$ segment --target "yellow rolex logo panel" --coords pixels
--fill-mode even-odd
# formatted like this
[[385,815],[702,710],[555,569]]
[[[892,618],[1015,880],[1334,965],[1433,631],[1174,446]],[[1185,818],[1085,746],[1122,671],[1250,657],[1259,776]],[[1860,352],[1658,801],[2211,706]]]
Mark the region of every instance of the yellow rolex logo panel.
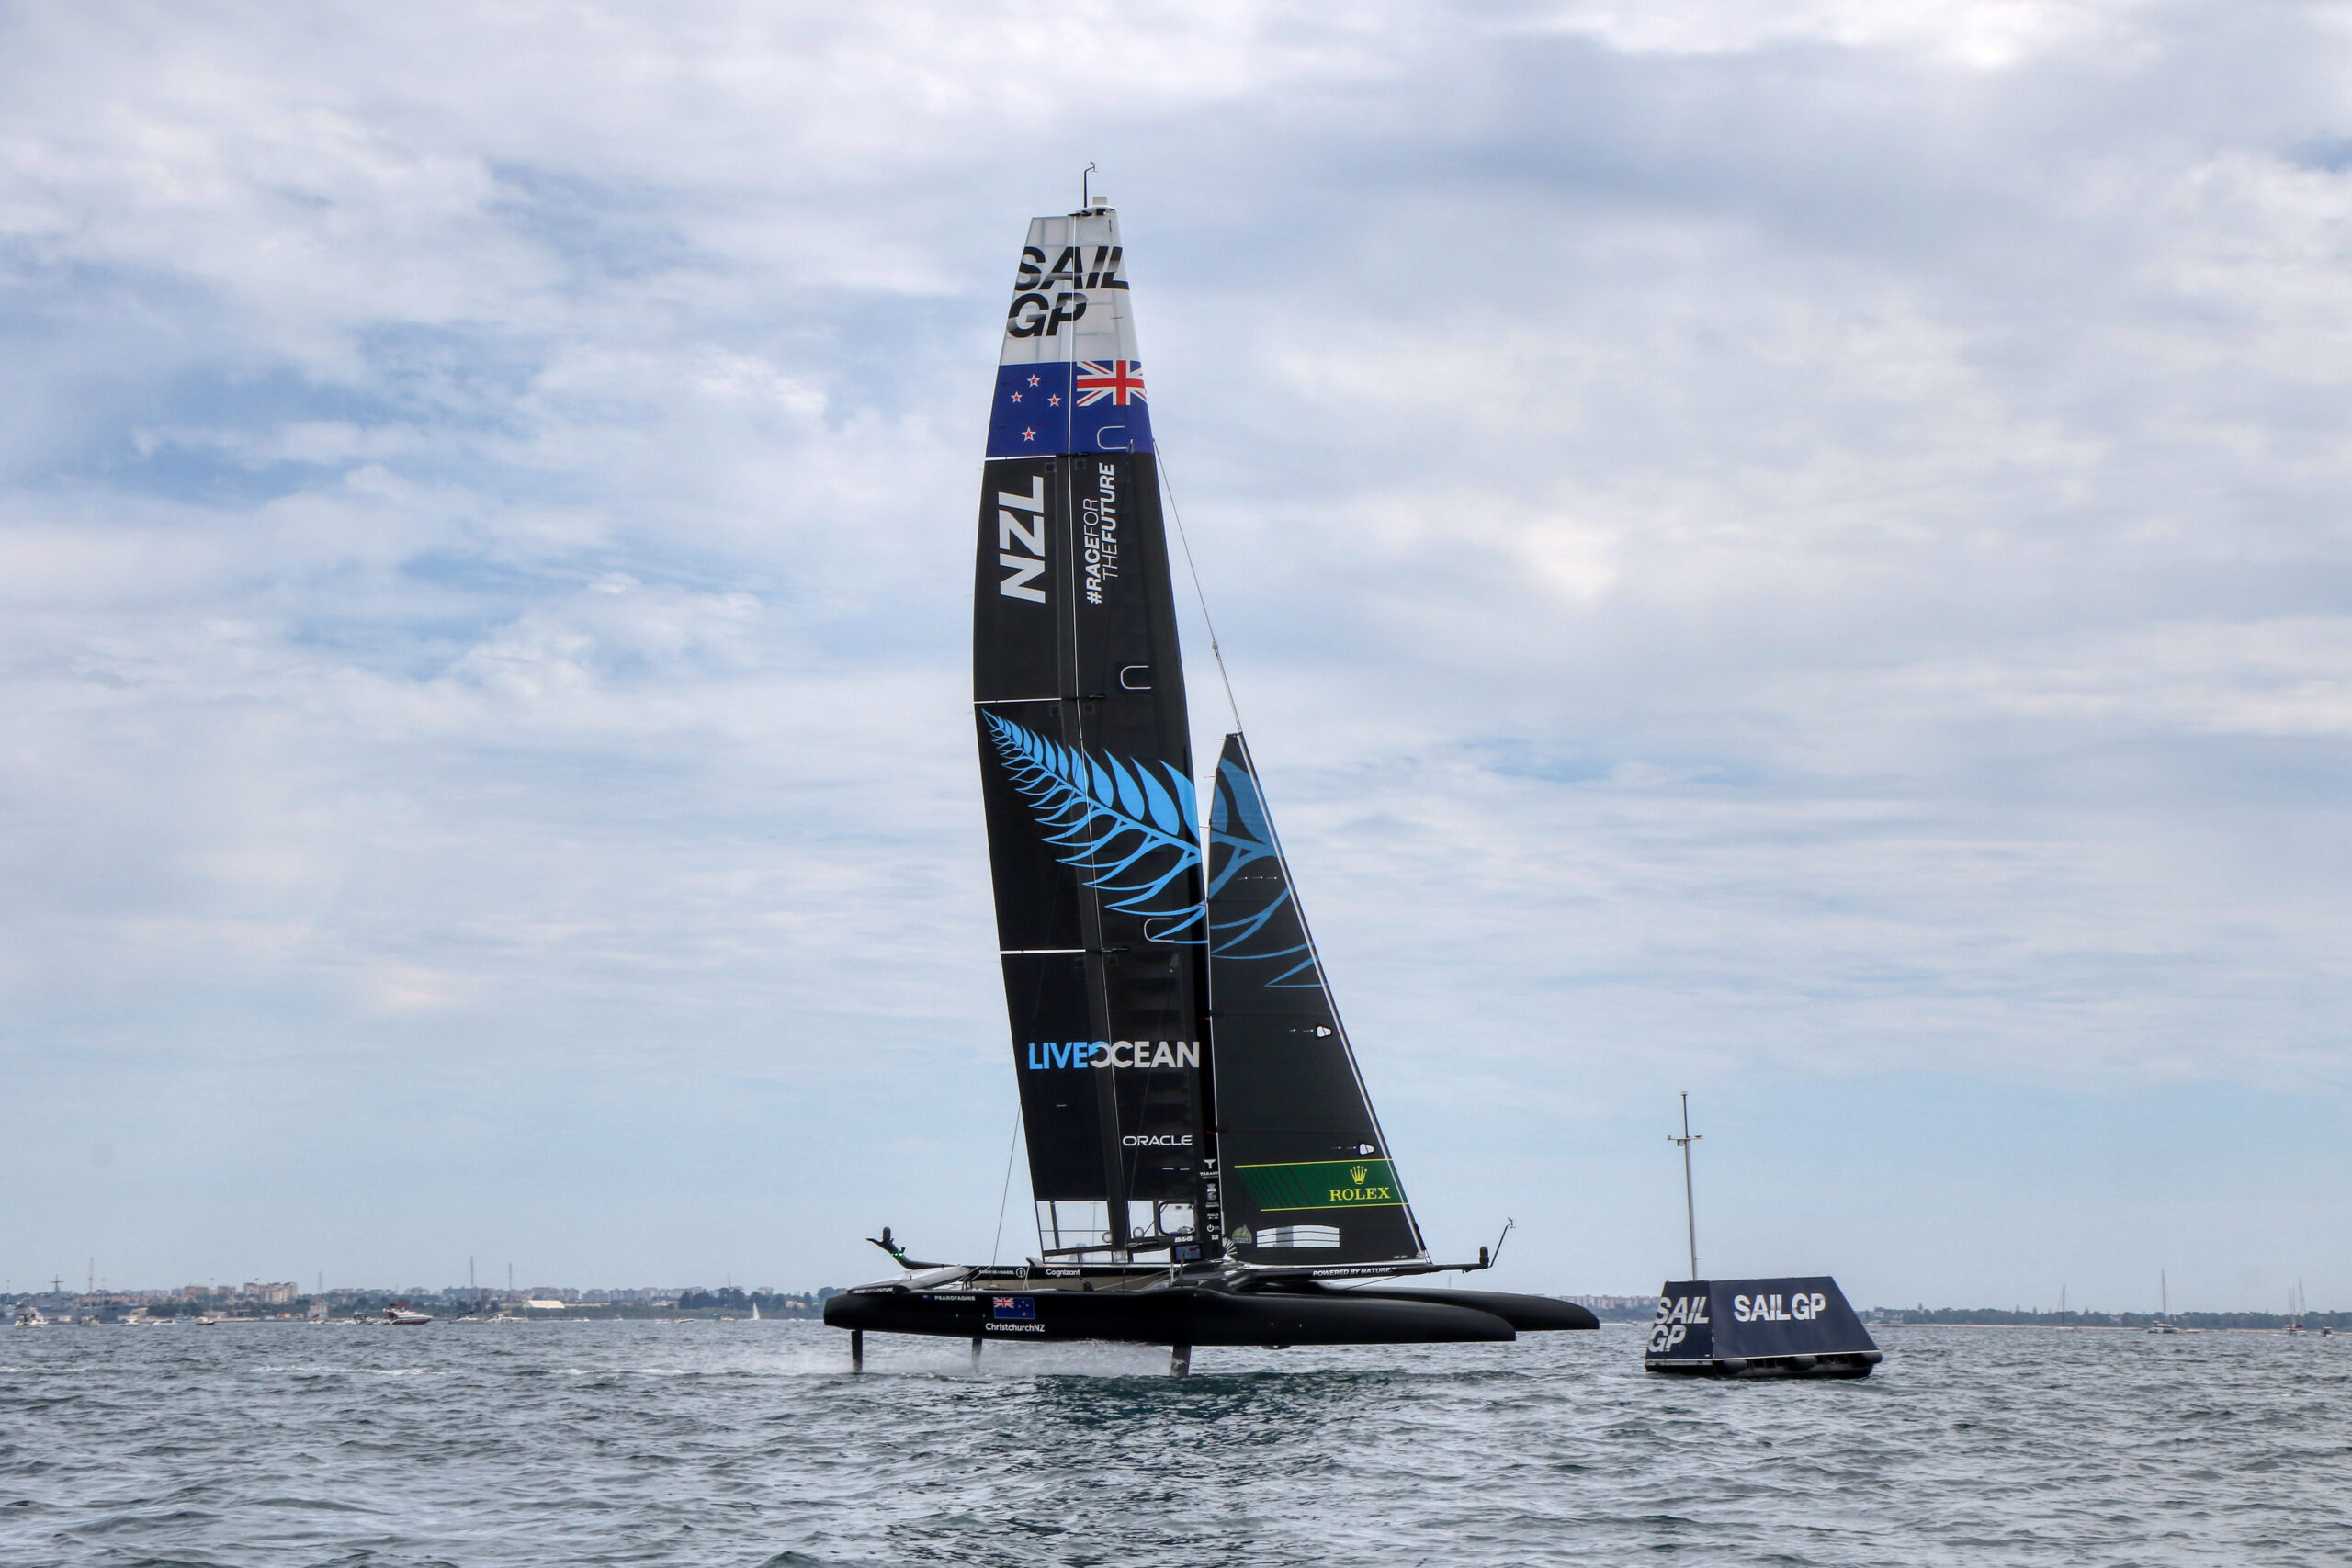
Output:
[[1389,1161],[1369,1159],[1237,1166],[1233,1170],[1257,1208],[1267,1213],[1316,1209],[1402,1206],[1406,1199]]

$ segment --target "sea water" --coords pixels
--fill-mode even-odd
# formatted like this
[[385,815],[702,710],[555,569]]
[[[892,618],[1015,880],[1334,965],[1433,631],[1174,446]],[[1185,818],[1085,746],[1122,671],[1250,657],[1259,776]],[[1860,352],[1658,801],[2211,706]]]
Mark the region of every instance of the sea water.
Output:
[[1168,1377],[1165,1353],[1133,1348],[989,1345],[976,1365],[962,1342],[869,1336],[865,1372],[849,1372],[845,1336],[804,1322],[438,1323],[421,1328],[254,1325],[0,1330],[0,1564],[232,1565],[1047,1564],[1962,1564],[2342,1563],[2352,1560],[2352,1337],[1928,1328],[1881,1330],[1887,1362],[1861,1382],[1723,1382],[1644,1374],[1639,1329],[1530,1336],[1512,1345],[1196,1351],[1191,1378]]

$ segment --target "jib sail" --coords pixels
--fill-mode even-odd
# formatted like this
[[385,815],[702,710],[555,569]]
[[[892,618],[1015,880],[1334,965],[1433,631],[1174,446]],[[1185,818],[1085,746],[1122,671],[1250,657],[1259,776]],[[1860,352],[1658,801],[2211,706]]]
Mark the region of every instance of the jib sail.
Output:
[[1208,1104],[1201,862],[1186,706],[1142,364],[1136,351],[1116,213],[1097,209],[1033,220],[1012,281],[989,427],[978,520],[975,607],[976,715],[1004,981],[1040,1231],[1047,1252],[1168,1247],[1180,1262],[1220,1250],[1204,1182],[1214,1169],[1203,1110]]
[[1215,1087],[1218,1146],[1226,1174],[1222,1220],[1238,1257],[1250,1263],[1299,1265],[1345,1265],[1410,1260],[1424,1256],[1422,1242],[1329,990],[1244,740],[1228,735],[1219,761],[1212,805],[1208,894],[1209,976],[1216,1048]]

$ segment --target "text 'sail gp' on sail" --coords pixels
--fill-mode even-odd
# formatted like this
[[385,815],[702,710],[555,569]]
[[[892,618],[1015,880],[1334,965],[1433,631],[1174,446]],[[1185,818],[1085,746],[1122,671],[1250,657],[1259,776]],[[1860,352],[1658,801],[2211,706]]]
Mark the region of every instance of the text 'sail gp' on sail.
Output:
[[1208,897],[1209,971],[1216,1043],[1215,1089],[1220,1151],[1228,1176],[1223,1219],[1239,1258],[1267,1264],[1351,1264],[1413,1259],[1426,1253],[1323,975],[1246,745],[1238,735],[1227,736],[1218,765],[1211,812]]
[[[1033,220],[1012,272],[978,514],[973,690],[1001,960],[1034,1190],[1046,1247],[1141,1243],[1157,1230],[1201,1230],[1209,1137],[1202,868],[1186,705],[1148,406],[1115,212],[1100,209]],[[1175,1256],[1215,1254],[1220,1238],[1195,1234]]]

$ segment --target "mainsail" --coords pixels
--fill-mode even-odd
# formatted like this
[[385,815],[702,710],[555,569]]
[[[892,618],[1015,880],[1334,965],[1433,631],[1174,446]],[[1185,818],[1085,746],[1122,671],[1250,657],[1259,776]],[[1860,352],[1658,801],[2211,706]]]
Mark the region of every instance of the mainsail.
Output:
[[1048,1255],[1167,1249],[1178,1263],[1219,1256],[1204,972],[1204,916],[1188,721],[1152,439],[1115,212],[1099,207],[1032,221],[1013,282],[992,409],[978,525],[974,693],[1004,981],[1041,1235]]
[[1246,1262],[1293,1265],[1345,1265],[1412,1260],[1426,1254],[1328,987],[1245,742],[1238,733],[1226,738],[1212,805],[1207,913],[1219,1145],[1228,1178],[1222,1215],[1236,1255]]

